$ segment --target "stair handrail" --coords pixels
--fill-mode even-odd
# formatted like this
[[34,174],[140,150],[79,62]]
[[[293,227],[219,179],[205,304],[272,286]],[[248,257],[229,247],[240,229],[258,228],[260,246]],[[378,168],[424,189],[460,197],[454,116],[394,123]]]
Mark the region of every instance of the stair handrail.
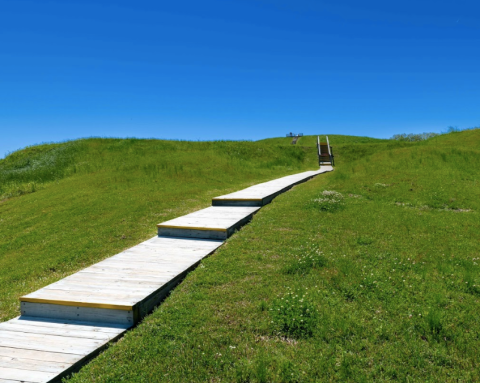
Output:
[[329,153],[330,161],[331,165],[334,166],[334,156],[333,156],[329,142],[328,136],[326,136],[328,152]]
[[318,162],[320,167],[321,163],[320,165],[321,160],[321,153],[320,140],[318,135],[317,137],[317,148]]

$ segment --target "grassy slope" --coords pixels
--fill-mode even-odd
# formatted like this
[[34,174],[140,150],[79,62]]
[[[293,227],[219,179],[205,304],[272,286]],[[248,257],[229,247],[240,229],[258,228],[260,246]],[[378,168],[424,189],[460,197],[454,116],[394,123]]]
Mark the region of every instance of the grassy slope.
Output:
[[[236,234],[212,256],[202,262],[152,315],[73,378],[71,382],[137,382],[154,381],[191,382],[216,382],[399,381],[404,382],[479,381],[480,309],[479,243],[480,235],[480,130],[451,134],[418,144],[388,143],[357,145],[337,145],[337,170],[296,187],[261,210],[250,224]],[[293,318],[299,321],[300,304],[315,313],[304,327],[303,336],[296,336]],[[343,203],[326,204],[316,201],[324,190],[334,190],[343,194]],[[321,211],[320,206],[334,206],[336,210]],[[295,291],[300,297],[292,299],[288,291]]]
[[243,142],[179,142],[152,140],[89,139],[60,144],[35,146],[15,153],[0,162],[0,217],[0,320],[6,320],[19,314],[19,296],[33,291],[87,266],[155,235],[156,223],[211,205],[211,197],[234,191],[252,184],[309,169],[315,168],[315,150],[280,147],[263,143]]

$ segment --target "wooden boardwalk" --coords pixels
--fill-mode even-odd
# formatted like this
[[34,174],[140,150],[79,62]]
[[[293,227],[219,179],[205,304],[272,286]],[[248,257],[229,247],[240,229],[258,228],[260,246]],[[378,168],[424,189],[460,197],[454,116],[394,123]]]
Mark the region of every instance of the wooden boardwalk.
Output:
[[157,236],[140,244],[21,298],[21,316],[0,324],[0,383],[43,383],[61,381],[61,378],[77,370],[105,347],[108,343],[117,339],[129,328],[136,324],[166,297],[169,291],[178,283],[204,258],[215,251],[227,238],[252,218],[253,214],[277,195],[318,174],[333,170],[329,165],[317,171],[305,172],[257,185],[229,195],[214,198],[212,202],[214,206],[159,224]]
[[278,195],[288,190],[292,187],[298,184],[306,181],[319,174],[331,171],[334,169],[330,166],[322,166],[319,170],[313,171],[309,171],[280,178],[275,180],[255,185],[237,192],[213,198],[212,202],[213,206],[263,206],[271,202]]

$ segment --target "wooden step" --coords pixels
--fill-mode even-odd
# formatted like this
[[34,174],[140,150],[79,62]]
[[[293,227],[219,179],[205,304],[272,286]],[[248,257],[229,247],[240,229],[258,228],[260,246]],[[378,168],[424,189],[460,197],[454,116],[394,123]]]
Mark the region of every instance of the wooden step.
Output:
[[132,326],[155,307],[178,282],[206,256],[210,254],[221,245],[222,241],[182,238],[173,238],[155,237],[130,249],[109,258],[37,291],[20,298],[22,315],[33,317],[43,317],[73,320],[93,321],[97,323],[116,323],[128,326]]
[[211,207],[168,221],[158,224],[158,236],[187,237],[213,239],[218,239],[222,240],[226,239],[242,226],[248,222],[259,209],[259,207]]
[[319,174],[334,170],[331,166],[323,166],[318,170],[305,172],[284,177],[260,184],[255,185],[237,192],[213,198],[212,203],[213,206],[263,206],[271,202],[278,195],[288,190],[292,187],[298,184],[306,181]]
[[62,377],[76,371],[89,359],[97,354],[111,342],[122,336],[128,326],[99,324],[95,322],[63,321],[44,318],[33,318],[22,316],[0,324],[0,381],[35,383],[41,383],[60,382]]

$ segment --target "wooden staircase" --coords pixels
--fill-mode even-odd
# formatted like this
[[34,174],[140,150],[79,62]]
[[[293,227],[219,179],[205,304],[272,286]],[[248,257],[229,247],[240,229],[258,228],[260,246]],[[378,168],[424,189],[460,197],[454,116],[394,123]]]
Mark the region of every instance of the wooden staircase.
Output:
[[330,166],[334,166],[334,159],[333,150],[329,143],[329,140],[327,135],[326,138],[327,143],[320,142],[320,139],[318,135],[317,138],[317,146],[318,152],[319,166],[330,165]]

